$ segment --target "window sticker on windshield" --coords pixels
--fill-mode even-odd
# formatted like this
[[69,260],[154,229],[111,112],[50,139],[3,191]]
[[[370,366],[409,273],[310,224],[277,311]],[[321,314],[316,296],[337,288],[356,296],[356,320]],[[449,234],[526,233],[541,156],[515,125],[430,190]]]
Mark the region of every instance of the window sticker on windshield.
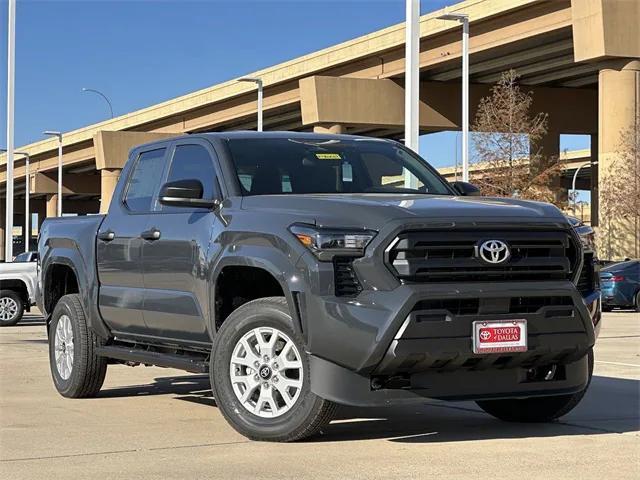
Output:
[[321,160],[342,160],[342,156],[338,153],[320,152],[316,152],[315,154],[316,158],[317,158]]
[[343,182],[352,182],[353,180],[353,176],[352,167],[350,163],[344,162],[342,165],[342,170]]

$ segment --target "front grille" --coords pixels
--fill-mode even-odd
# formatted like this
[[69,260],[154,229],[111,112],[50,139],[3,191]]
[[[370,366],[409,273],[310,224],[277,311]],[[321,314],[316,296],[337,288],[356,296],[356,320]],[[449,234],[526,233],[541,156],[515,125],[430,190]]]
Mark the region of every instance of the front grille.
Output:
[[334,266],[335,296],[357,296],[362,291],[362,287],[358,279],[352,266],[353,257],[335,257],[333,262]]
[[[571,278],[576,266],[578,250],[572,237],[566,231],[525,231],[459,230],[457,231],[407,231],[398,235],[386,252],[386,261],[400,280],[408,282],[495,281],[558,280]],[[511,255],[506,262],[496,265],[486,263],[477,257],[476,251],[479,244],[486,240],[499,239],[508,245]]]
[[[573,302],[570,296],[519,296],[515,297],[491,298],[430,299],[417,302],[411,312],[416,312],[416,322],[446,320],[448,315],[459,316],[469,315],[508,314],[531,314],[536,313],[545,307],[573,307]],[[569,314],[572,308],[551,309],[546,313],[555,314],[561,316]]]
[[592,252],[584,253],[584,260],[580,274],[576,283],[576,287],[580,293],[584,296],[591,294],[596,288],[596,284],[597,276],[595,271],[594,256]]

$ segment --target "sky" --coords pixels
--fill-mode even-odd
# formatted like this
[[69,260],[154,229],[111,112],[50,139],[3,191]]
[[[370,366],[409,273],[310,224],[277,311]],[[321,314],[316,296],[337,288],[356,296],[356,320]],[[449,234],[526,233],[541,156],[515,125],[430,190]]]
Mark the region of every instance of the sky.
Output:
[[[81,91],[83,87],[98,89],[110,98],[116,115],[123,114],[249,73],[404,21],[404,0],[267,0],[203,1],[127,0],[95,1],[17,0],[15,116],[15,141],[17,147],[42,139],[44,130],[68,131],[107,119],[109,115],[108,106],[98,95]],[[419,151],[436,166],[452,165],[459,154],[460,135],[452,131],[422,136]],[[0,1],[0,148],[6,144],[6,116],[7,0]],[[580,136],[562,136],[561,149],[588,148],[588,139]],[[457,3],[452,0],[421,0],[421,14]]]

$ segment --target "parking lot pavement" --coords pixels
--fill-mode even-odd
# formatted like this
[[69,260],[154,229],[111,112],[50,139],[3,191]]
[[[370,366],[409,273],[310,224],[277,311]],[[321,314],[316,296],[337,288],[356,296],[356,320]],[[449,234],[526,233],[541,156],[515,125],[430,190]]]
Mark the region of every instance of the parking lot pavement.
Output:
[[596,350],[595,377],[582,404],[559,422],[545,425],[509,424],[492,419],[470,402],[456,403],[427,402],[419,406],[376,409],[344,408],[322,436],[297,444],[252,443],[233,431],[225,422],[211,397],[207,377],[161,368],[110,366],[103,391],[97,399],[75,400],[64,399],[55,392],[49,374],[46,336],[41,318],[31,313],[19,326],[0,328],[0,478],[17,479],[199,478],[251,479],[450,478],[554,478],[607,479],[640,478],[640,313],[607,312]]

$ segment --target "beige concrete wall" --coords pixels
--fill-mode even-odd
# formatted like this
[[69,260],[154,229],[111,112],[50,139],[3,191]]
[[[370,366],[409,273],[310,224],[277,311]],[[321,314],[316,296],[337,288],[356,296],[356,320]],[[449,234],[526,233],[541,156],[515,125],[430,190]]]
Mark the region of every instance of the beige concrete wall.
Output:
[[591,60],[608,57],[623,57],[627,58],[640,57],[640,34],[638,28],[640,24],[640,0],[572,0],[571,4],[573,29],[575,60],[580,61]]
[[176,136],[176,133],[156,132],[105,131],[101,130],[94,135],[93,139],[95,151],[96,169],[100,170],[106,168],[110,169],[123,168],[128,158],[129,152],[131,149],[142,144]]
[[[404,126],[404,88],[391,79],[370,79],[315,76],[300,80],[300,91],[302,120],[304,125],[330,124],[339,124],[360,126],[399,127]],[[424,102],[420,102],[420,123],[423,128],[444,129],[456,128],[449,120]]]
[[[640,136],[640,126],[637,121],[640,117],[640,60],[627,60],[619,61],[600,71],[599,78],[599,111],[600,123],[598,143],[598,182],[600,187],[599,194],[601,203],[607,202],[607,192],[604,187],[610,177],[613,163],[620,160],[622,133],[630,129]],[[620,259],[625,257],[640,258],[639,244],[640,232],[639,226],[633,221],[623,217],[626,212],[616,211],[611,215],[601,214],[599,220],[599,253],[602,258]]]

